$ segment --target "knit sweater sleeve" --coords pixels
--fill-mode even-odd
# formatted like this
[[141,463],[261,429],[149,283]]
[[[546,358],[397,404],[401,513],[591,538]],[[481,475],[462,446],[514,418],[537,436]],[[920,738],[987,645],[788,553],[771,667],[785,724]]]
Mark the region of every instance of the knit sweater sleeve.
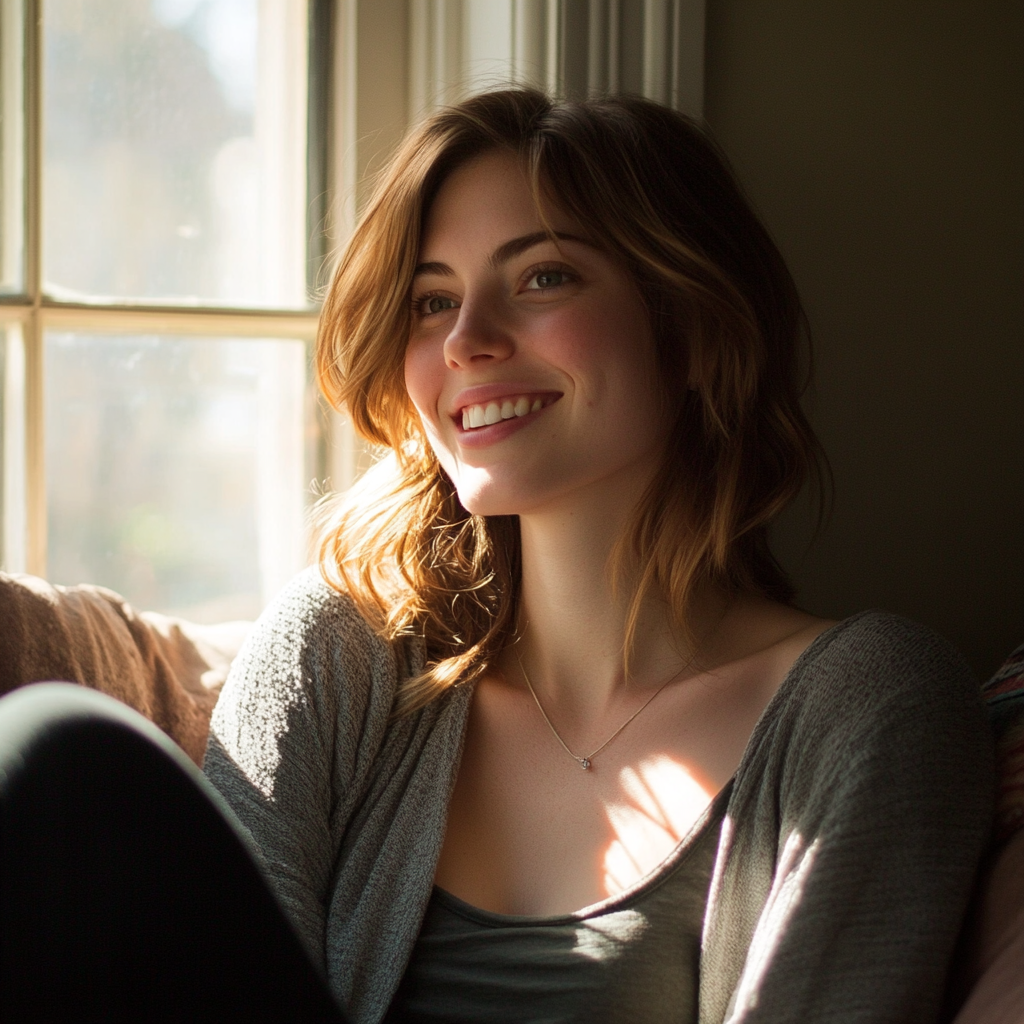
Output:
[[234,664],[212,718],[204,769],[248,831],[274,889],[321,969],[325,967],[325,918],[334,859],[342,834],[334,825],[345,810],[335,805],[357,802],[359,788],[387,722],[396,671],[390,651],[374,637],[348,601],[333,593],[310,572],[296,579],[260,618]]
[[701,973],[701,1023],[756,1024],[869,1024],[933,1024],[940,1012],[945,976],[989,828],[993,782],[991,740],[974,679],[956,651],[922,627],[882,613],[865,613],[823,634],[802,656],[760,721],[737,775],[724,826],[709,899]]
[[458,766],[471,691],[462,689],[399,721],[390,715],[399,681],[419,670],[421,653],[415,642],[385,644],[360,616],[351,600],[328,587],[313,568],[295,579],[261,617],[236,660],[213,715],[204,770],[247,830],[270,884],[335,993],[357,1024],[372,1024],[382,1018],[401,977],[425,910],[444,833],[448,801]]

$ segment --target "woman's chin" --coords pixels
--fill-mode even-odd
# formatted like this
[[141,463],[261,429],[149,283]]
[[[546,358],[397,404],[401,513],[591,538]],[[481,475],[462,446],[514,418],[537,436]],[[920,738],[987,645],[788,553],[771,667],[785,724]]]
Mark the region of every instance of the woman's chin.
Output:
[[459,502],[470,514],[488,517],[493,516],[516,514],[518,510],[513,502],[508,501],[506,495],[504,501],[501,496],[484,490],[474,489],[458,489]]
[[528,499],[519,488],[506,486],[488,477],[483,479],[477,478],[459,480],[455,486],[461,505],[471,514],[483,516],[518,515]]
[[536,459],[524,459],[511,466],[506,462],[498,466],[476,467],[460,463],[449,474],[463,507],[472,514],[486,516],[527,515],[538,513],[564,503],[577,489],[583,494],[594,480],[565,461],[548,460],[540,465]]

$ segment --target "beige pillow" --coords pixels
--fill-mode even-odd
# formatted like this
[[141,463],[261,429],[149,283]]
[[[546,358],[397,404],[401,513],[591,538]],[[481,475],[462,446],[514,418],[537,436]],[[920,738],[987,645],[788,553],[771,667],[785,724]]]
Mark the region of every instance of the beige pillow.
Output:
[[30,682],[53,680],[75,682],[102,691],[133,707],[163,729],[198,764],[202,764],[210,716],[231,663],[247,633],[250,623],[230,623],[214,626],[201,626],[154,613],[138,613],[115,592],[92,585],[58,587],[33,576],[0,574],[0,695]]

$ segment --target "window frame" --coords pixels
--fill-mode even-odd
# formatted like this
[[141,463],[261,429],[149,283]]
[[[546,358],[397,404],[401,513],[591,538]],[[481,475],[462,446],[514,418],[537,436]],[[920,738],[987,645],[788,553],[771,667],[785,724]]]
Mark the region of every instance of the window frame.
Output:
[[[22,81],[24,111],[23,130],[23,292],[0,295],[0,330],[20,329],[24,374],[21,388],[23,419],[21,436],[3,441],[8,453],[12,442],[19,446],[21,479],[12,487],[6,467],[2,509],[5,539],[10,539],[9,520],[24,534],[14,552],[3,550],[3,569],[45,577],[47,573],[47,500],[45,418],[44,339],[47,331],[117,334],[166,334],[215,338],[291,338],[308,343],[315,341],[320,308],[304,310],[257,309],[204,305],[177,305],[133,299],[114,303],[65,301],[44,293],[42,272],[43,74],[43,0],[23,0]],[[307,289],[315,297],[325,282],[321,279],[331,245],[330,233],[333,103],[334,0],[308,0],[307,119]],[[328,476],[327,458],[333,436],[338,430],[337,418],[324,410],[320,416],[321,434],[313,473],[318,480]]]

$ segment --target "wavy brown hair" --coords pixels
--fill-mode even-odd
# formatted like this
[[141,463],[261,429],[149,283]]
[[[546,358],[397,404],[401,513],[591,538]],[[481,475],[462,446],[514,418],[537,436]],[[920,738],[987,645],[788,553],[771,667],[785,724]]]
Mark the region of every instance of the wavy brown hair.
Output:
[[477,680],[515,635],[519,600],[520,542],[517,518],[468,514],[429,445],[404,387],[404,356],[410,325],[410,293],[425,215],[440,186],[454,169],[487,150],[506,150],[518,157],[534,190],[585,226],[589,239],[624,264],[639,287],[651,320],[662,378],[674,420],[660,470],[642,497],[616,551],[615,565],[632,567],[633,602],[626,633],[630,639],[644,596],[663,594],[683,635],[689,636],[688,615],[695,593],[707,584],[787,602],[795,591],[768,548],[767,528],[810,478],[820,485],[828,472],[818,443],[799,405],[810,362],[806,323],[795,286],[779,252],[747,202],[721,153],[701,125],[679,113],[637,97],[557,104],[537,91],[514,89],[480,94],[433,116],[408,136],[381,178],[336,270],[322,313],[317,344],[317,371],[322,392],[370,443],[390,451],[347,495],[320,506],[319,560],[325,579],[351,596],[368,621],[388,640],[413,635],[425,641],[426,669],[403,683],[396,706],[398,715],[415,710],[455,684]]

